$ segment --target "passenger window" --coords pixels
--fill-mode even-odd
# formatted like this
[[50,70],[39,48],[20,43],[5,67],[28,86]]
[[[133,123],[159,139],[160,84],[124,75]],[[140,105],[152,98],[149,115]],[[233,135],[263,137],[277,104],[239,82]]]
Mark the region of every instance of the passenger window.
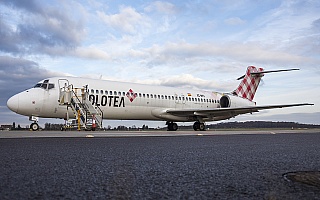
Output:
[[161,98],[164,99],[164,97],[165,96],[161,95]]
[[168,99],[171,100],[171,96],[168,96]]
[[110,95],[112,95],[112,91],[110,91]]
[[94,93],[94,91],[95,90],[91,89],[91,93]]
[[143,94],[143,98],[145,98],[145,94]]
[[165,99],[167,99],[167,95],[165,95]]
[[181,100],[181,97],[179,97],[179,100]]
[[99,90],[96,90],[96,94],[100,93],[99,92]]
[[147,98],[149,98],[149,94],[147,94]]
[[105,91],[105,95],[108,95],[108,91]]
[[159,100],[160,99],[160,95],[158,95]]
[[118,92],[118,96],[121,96],[121,92]]
[[141,93],[139,93],[139,97],[141,97]]
[[150,94],[150,98],[153,98],[153,94]]
[[103,94],[103,90],[100,90],[100,94]]
[[[122,92],[123,96],[125,96],[125,92]],[[137,93],[136,94],[137,96]]]

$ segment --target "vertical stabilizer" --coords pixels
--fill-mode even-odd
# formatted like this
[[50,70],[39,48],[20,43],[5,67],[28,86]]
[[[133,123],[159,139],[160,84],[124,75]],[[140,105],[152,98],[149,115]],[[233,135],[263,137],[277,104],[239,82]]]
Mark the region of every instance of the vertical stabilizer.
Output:
[[264,74],[260,72],[264,72],[263,68],[257,68],[253,66],[249,66],[247,69],[246,74],[242,77],[238,78],[240,79],[244,78],[243,79],[236,90],[232,91],[234,92],[232,93],[240,97],[245,98],[251,101],[253,100],[254,96],[260,82],[261,78]]

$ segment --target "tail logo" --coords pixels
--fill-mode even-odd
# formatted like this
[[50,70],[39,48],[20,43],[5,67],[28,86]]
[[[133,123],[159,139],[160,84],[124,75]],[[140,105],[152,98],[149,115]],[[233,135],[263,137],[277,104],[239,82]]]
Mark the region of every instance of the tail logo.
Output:
[[243,98],[245,98],[251,101],[253,100],[254,96],[260,82],[261,78],[264,75],[262,74],[250,74],[252,73],[259,72],[263,72],[263,68],[257,68],[253,66],[249,66],[247,69],[247,71],[242,81],[239,85],[237,89],[233,91],[233,95],[234,94]]

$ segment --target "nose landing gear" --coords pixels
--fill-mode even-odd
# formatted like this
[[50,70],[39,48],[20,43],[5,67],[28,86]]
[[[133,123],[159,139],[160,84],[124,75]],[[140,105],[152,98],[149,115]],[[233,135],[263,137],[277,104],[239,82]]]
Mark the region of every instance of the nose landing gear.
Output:
[[30,129],[33,131],[38,131],[39,129],[39,125],[35,122],[30,125]]
[[37,122],[39,121],[39,117],[31,116],[29,117],[29,121],[33,121],[34,122],[30,125],[30,129],[33,131],[38,131],[39,130],[39,126]]

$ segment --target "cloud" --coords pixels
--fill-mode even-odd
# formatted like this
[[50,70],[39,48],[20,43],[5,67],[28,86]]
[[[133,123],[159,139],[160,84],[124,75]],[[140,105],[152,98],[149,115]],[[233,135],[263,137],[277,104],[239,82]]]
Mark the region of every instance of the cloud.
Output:
[[291,54],[286,52],[269,49],[269,48],[258,43],[250,42],[252,43],[245,43],[231,42],[222,44],[216,43],[209,43],[193,44],[185,42],[181,42],[179,43],[167,43],[161,46],[159,45],[153,45],[152,47],[145,49],[146,54],[143,55],[148,55],[148,65],[153,66],[182,61],[184,60],[188,61],[193,58],[214,59],[224,59],[227,61],[233,61],[235,60],[247,63],[253,63],[272,64],[276,63],[280,65],[286,64],[287,65],[293,65],[311,63],[315,62],[314,60],[307,57]]
[[10,96],[28,88],[32,87],[39,81],[45,78],[54,76],[63,75],[62,73],[58,73],[49,71],[40,67],[36,62],[20,58],[16,58],[8,56],[0,56],[0,95],[1,93],[0,102],[0,106],[6,105],[5,102]]
[[224,21],[226,24],[231,25],[241,25],[245,23],[246,23],[246,21],[241,19],[238,17],[232,17],[234,18],[229,18]]
[[70,53],[69,55],[74,56],[81,58],[91,59],[96,60],[94,59],[109,60],[111,59],[111,56],[106,52],[96,47],[80,47],[71,52]]
[[22,9],[29,12],[42,14],[45,13],[45,9],[44,9],[38,4],[36,0],[23,1],[17,0],[2,0],[2,3],[7,5],[10,6],[15,7],[19,9]]
[[0,36],[0,51],[18,55],[33,54],[39,54],[60,55],[67,51],[71,50],[77,46],[79,46],[85,34],[84,27],[84,20],[77,16],[77,19],[73,19],[67,7],[64,7],[63,4],[58,6],[53,6],[43,5],[35,1],[28,1],[28,3],[24,3],[24,1],[6,1],[2,2],[7,6],[4,11],[7,15],[16,14],[16,22],[12,23],[8,18],[1,19],[0,23],[1,27]]
[[168,2],[158,1],[156,1],[151,3],[147,6],[146,6],[144,10],[147,12],[158,11],[156,12],[167,14],[173,14],[177,12],[177,11],[176,7],[172,4]]
[[134,8],[130,7],[121,7],[118,14],[110,15],[105,14],[104,12],[98,11],[97,10],[97,14],[101,20],[115,29],[131,34],[137,33],[138,30],[141,31],[140,28],[150,27],[149,22],[149,21],[147,17],[142,14],[138,13]]

